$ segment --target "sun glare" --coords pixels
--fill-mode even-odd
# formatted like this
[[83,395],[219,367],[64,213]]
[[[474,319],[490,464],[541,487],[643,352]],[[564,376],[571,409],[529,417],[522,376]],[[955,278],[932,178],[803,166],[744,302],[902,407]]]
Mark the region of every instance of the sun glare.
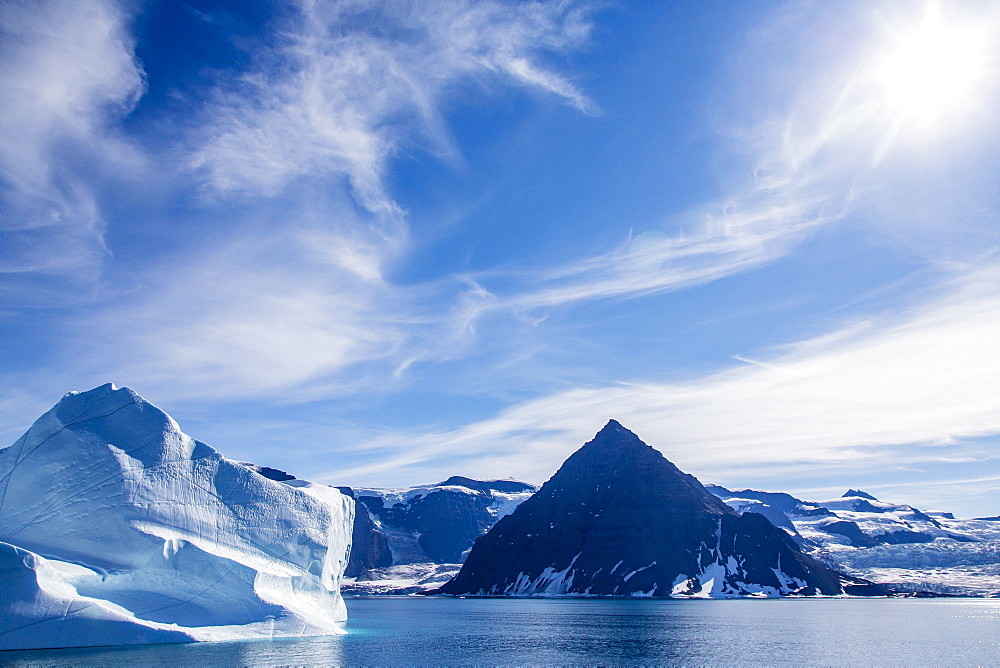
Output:
[[875,62],[874,75],[883,102],[900,123],[912,123],[927,128],[949,120],[976,105],[989,76],[992,28],[991,22],[963,23],[941,11],[937,5],[928,5],[918,21],[903,29],[894,31],[886,52]]

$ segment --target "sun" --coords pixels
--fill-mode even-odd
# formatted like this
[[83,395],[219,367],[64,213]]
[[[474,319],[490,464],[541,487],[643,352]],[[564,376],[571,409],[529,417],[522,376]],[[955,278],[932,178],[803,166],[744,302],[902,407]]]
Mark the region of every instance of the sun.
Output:
[[[872,59],[872,74],[877,96],[884,109],[893,116],[897,125],[912,125],[926,130],[953,120],[980,104],[981,93],[993,83],[989,80],[996,72],[992,64],[996,43],[996,23],[991,20],[975,20],[971,17],[950,15],[937,4],[927,4],[916,21],[894,26],[879,54]],[[945,5],[950,10],[954,5]]]

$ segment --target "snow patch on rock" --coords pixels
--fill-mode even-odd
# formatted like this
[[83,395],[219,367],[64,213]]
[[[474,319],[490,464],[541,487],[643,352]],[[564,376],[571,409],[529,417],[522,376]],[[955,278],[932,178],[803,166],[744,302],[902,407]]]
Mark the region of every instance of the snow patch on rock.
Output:
[[582,553],[578,553],[566,568],[558,570],[551,566],[546,568],[537,576],[533,578],[523,572],[519,574],[514,583],[504,588],[502,592],[490,591],[480,591],[480,595],[495,595],[500,594],[512,596],[529,596],[562,595],[566,594],[571,590],[575,573],[574,565]]

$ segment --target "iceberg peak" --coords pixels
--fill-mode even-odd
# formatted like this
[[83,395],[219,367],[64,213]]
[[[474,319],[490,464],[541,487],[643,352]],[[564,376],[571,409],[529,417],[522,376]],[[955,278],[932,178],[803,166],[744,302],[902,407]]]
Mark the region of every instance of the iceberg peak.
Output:
[[[65,431],[82,437],[71,442],[73,448],[92,449],[117,448],[146,467],[154,465],[158,462],[220,455],[212,448],[185,435],[173,418],[128,387],[118,388],[111,382],[88,391],[67,393],[50,411],[43,415],[15,445],[23,451],[25,438],[32,434],[38,436],[49,431],[54,435]],[[63,446],[70,441],[41,437],[33,447],[46,449]]]

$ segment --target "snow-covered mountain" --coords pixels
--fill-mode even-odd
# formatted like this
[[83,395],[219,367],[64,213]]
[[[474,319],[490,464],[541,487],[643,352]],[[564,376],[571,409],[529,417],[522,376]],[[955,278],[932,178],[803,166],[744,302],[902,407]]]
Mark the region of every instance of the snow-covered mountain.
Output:
[[350,545],[355,503],[336,489],[291,479],[279,482],[237,462],[225,459],[216,450],[182,433],[172,418],[128,389],[108,384],[85,393],[70,393],[42,417],[12,446],[0,451],[0,649],[155,643],[340,633],[347,613],[339,588]]
[[429,562],[436,563],[461,563],[477,538],[488,530],[501,518],[534,493],[537,488],[529,484],[512,480],[475,480],[459,476],[453,476],[441,483],[400,489],[353,487],[355,498],[366,507],[387,540],[394,565]]
[[512,480],[475,480],[460,476],[454,476],[440,483],[404,488],[341,488],[358,500],[354,532],[354,546],[344,585],[344,593],[350,595],[406,594],[434,589],[450,579],[459,569],[476,539],[537,490],[533,485]]
[[792,539],[760,514],[736,512],[614,420],[568,459],[543,487],[476,541],[460,572],[439,590],[446,594],[491,596],[596,595],[705,597],[864,594],[886,594],[885,590],[831,570],[800,551]]
[[708,489],[738,512],[762,513],[797,541],[807,553],[842,571],[885,584],[898,591],[924,591],[949,594],[988,596],[1000,595],[1000,521],[985,519],[956,519],[951,513],[919,510],[911,506],[884,502],[863,491],[849,490],[841,498],[814,502],[800,500],[788,494],[750,490],[732,490],[709,484]]

